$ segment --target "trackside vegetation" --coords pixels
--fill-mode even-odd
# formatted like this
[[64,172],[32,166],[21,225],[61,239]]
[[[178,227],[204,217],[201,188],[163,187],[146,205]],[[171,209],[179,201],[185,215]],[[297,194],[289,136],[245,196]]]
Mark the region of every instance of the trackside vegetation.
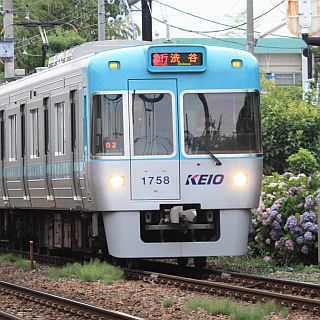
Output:
[[0,255],[0,265],[13,265],[17,267],[17,268],[28,269],[32,269],[30,261],[23,258],[22,257],[10,254],[2,254],[4,255]]
[[[253,232],[249,246],[250,252],[255,256],[262,257],[269,261],[273,260],[280,265],[313,264],[317,263],[318,242],[317,203],[320,198],[320,173],[319,169],[320,151],[320,107],[302,99],[302,90],[298,87],[288,87],[282,88],[276,87],[274,82],[262,80],[261,106],[262,110],[262,139],[264,154],[264,174],[261,197],[258,208],[254,209],[252,222]],[[314,101],[311,96],[309,101]]]
[[288,308],[279,308],[274,301],[270,301],[264,304],[258,303],[255,305],[244,305],[235,302],[228,299],[220,300],[214,300],[207,297],[195,297],[187,301],[186,306],[187,310],[193,310],[202,309],[206,310],[209,314],[214,315],[224,315],[229,316],[233,320],[261,320],[265,317],[272,314],[277,314],[286,319],[288,315]]
[[302,99],[302,89],[299,87],[276,87],[274,82],[269,80],[262,80],[261,106],[262,114],[262,139],[264,159],[264,173],[269,175],[276,171],[281,174],[288,171],[288,164],[287,159],[293,154],[298,153],[300,148],[307,150],[319,159],[320,153],[320,109],[318,105],[314,105]]
[[68,278],[77,279],[90,282],[100,280],[109,285],[115,281],[125,278],[122,270],[111,265],[97,260],[91,260],[90,262],[83,264],[77,263],[69,264],[62,268],[58,268],[50,267],[45,270],[45,275],[52,278]]

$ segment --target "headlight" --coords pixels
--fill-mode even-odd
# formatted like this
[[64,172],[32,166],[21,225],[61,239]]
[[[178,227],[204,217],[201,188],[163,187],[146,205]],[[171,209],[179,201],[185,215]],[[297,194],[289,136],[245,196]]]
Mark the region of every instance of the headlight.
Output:
[[234,175],[233,180],[234,178],[234,183],[238,186],[244,186],[248,181],[248,175],[246,173],[242,172],[238,172],[238,173]]
[[116,188],[122,186],[124,186],[124,176],[114,175],[116,176],[111,176],[110,178],[110,182],[112,186]]

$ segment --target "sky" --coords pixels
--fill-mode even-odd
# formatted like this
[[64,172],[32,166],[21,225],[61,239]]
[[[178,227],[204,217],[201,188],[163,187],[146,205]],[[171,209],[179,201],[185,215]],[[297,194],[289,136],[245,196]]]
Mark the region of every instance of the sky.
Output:
[[[166,38],[167,29],[165,25],[155,19],[162,21],[166,20],[169,24],[183,29],[195,31],[214,31],[228,28],[228,27],[194,17],[198,16],[205,19],[233,26],[239,24],[238,17],[245,17],[246,13],[247,0],[152,0],[153,29],[153,38]],[[286,17],[286,1],[278,0],[253,0],[254,12],[253,17],[263,16],[255,20],[255,31],[260,32],[264,32],[277,25]],[[173,38],[181,37],[185,38],[194,37],[206,37],[198,33],[188,32],[170,26],[170,37]],[[135,8],[142,8],[139,2],[133,8],[132,15],[134,21],[141,27],[141,12],[135,10]],[[273,36],[278,35],[292,36],[286,25],[278,30],[273,32]],[[227,30],[219,32],[205,33],[210,37],[228,37]],[[280,3],[284,2],[273,10],[264,15],[262,15]],[[191,16],[180,11],[186,12],[195,16]],[[181,11],[174,10],[173,7]]]

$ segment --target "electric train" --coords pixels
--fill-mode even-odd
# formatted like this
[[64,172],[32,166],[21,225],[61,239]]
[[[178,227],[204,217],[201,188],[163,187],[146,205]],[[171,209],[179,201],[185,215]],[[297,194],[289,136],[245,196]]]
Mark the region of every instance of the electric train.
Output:
[[0,238],[8,240],[15,248],[24,248],[32,239],[39,253],[66,250],[81,252],[99,251],[116,258],[177,258],[182,265],[192,256],[196,266],[203,266],[207,256],[245,255],[251,218],[250,209],[257,206],[260,193],[262,174],[262,161],[259,95],[260,91],[259,66],[256,59],[246,51],[202,45],[157,44],[134,41],[105,41],[84,44],[50,59],[48,67],[22,79],[0,86]]

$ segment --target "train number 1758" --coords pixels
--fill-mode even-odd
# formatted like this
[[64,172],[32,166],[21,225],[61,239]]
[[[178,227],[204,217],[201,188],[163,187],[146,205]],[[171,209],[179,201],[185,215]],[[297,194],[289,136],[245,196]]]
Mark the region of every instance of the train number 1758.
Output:
[[143,177],[141,178],[144,185],[162,184],[169,184],[170,182],[170,177],[168,176],[149,176],[147,177]]

